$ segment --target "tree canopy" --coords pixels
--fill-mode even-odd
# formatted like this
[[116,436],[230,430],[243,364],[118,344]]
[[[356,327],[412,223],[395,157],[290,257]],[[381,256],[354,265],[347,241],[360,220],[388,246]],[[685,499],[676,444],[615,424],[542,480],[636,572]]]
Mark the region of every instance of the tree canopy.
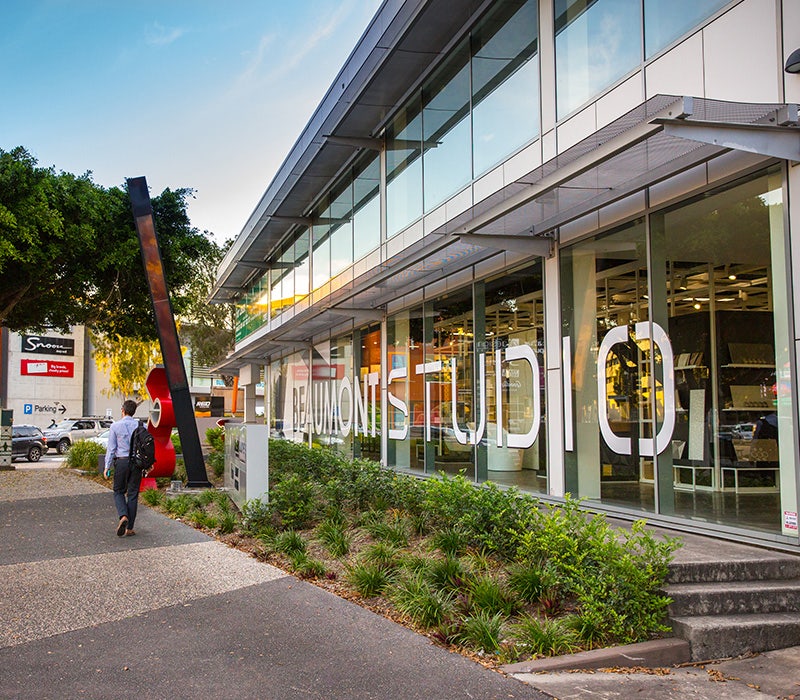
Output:
[[[144,274],[138,240],[126,190],[118,187],[104,188],[94,183],[89,173],[79,176],[38,166],[35,158],[22,147],[6,152],[0,149],[0,323],[15,331],[42,330],[49,327],[65,331],[72,325],[84,325],[109,338],[133,338],[145,341],[157,338],[147,283]],[[190,225],[185,202],[192,194],[192,189],[167,189],[151,199],[166,277],[176,318],[198,306],[198,270],[207,275],[206,262],[220,259],[220,247],[208,236]]]

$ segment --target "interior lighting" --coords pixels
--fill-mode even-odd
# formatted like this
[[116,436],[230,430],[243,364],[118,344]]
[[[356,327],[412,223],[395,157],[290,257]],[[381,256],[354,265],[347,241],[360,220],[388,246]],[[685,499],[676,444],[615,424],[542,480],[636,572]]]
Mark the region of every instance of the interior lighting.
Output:
[[699,301],[695,301],[693,305],[693,308],[697,310],[701,309],[701,305]]
[[800,47],[791,53],[787,59],[785,64],[784,71],[790,74],[795,74],[800,73]]

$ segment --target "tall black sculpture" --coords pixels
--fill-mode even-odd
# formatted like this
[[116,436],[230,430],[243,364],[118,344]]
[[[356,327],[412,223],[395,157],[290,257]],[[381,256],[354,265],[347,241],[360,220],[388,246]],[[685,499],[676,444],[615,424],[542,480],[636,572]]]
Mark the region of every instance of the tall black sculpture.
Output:
[[203,457],[187,378],[157,238],[149,193],[145,177],[127,179],[128,189],[140,245],[145,273],[148,282],[161,349],[187,474],[187,485],[191,487],[210,487]]

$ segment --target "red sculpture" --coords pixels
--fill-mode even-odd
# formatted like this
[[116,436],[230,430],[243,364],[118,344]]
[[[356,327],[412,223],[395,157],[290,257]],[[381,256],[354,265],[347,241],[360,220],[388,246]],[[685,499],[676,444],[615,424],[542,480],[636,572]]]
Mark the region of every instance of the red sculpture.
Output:
[[147,428],[153,437],[155,444],[155,462],[147,477],[142,479],[140,491],[156,487],[156,477],[172,477],[176,466],[176,456],[174,446],[171,439],[172,430],[176,425],[171,395],[165,369],[161,364],[150,370],[145,383],[148,392],[153,403],[148,421]]

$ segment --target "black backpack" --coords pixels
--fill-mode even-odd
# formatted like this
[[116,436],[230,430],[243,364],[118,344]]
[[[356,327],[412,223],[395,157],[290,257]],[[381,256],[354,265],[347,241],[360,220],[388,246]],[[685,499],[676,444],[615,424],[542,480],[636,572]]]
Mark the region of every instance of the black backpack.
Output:
[[155,461],[155,445],[153,436],[141,422],[132,434],[130,443],[129,460],[132,467],[138,468],[145,472],[149,471],[152,467]]

